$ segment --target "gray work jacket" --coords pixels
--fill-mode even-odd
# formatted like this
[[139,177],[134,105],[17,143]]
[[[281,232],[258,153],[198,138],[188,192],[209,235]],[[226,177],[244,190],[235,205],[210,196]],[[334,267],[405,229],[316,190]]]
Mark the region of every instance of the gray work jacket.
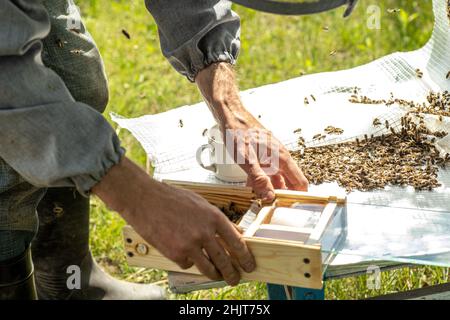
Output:
[[[118,163],[125,152],[113,129],[101,114],[93,107],[74,99],[63,80],[53,71],[44,65],[41,54],[43,48],[42,41],[49,33],[51,25],[47,8],[53,4],[69,3],[73,0],[45,0],[45,6],[42,0],[0,0],[0,157],[26,180],[35,186],[42,187],[75,186],[82,194],[88,194],[90,189],[100,180],[111,166]],[[230,2],[222,0],[146,0],[146,5],[158,25],[162,51],[174,68],[193,82],[199,70],[214,62],[222,61],[234,63],[238,54],[240,43],[240,18],[232,11]]]

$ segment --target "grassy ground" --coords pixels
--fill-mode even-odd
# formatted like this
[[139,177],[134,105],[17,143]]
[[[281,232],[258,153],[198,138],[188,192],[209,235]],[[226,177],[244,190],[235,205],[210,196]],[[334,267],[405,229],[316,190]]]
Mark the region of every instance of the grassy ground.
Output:
[[[239,7],[235,7],[242,19],[242,51],[237,69],[241,88],[245,89],[292,78],[304,74],[348,68],[362,64],[392,52],[412,50],[423,45],[430,36],[433,22],[430,0],[390,0],[376,1],[361,0],[357,9],[349,20],[341,19],[342,10],[309,17],[281,17],[253,12]],[[156,25],[144,7],[142,0],[85,0],[78,1],[89,29],[96,39],[104,58],[110,81],[111,97],[107,112],[113,111],[129,117],[160,112],[178,106],[198,102],[201,98],[195,86],[174,72],[160,53]],[[127,280],[146,283],[155,282],[166,285],[166,272],[133,268],[126,265],[121,238],[121,227],[125,224],[118,215],[107,210],[100,201],[94,199],[92,206],[91,228],[92,232],[91,242],[95,257],[114,275]],[[422,267],[413,269],[404,269],[382,273],[382,286],[380,290],[368,290],[365,276],[326,282],[326,297],[330,299],[356,299],[449,281],[449,269]],[[248,283],[237,287],[202,291],[186,295],[172,296],[181,299],[265,299],[266,295],[264,284]],[[125,132],[120,134],[130,156],[140,164],[144,165],[145,155],[135,140]],[[367,28],[367,5],[378,4],[381,8],[381,30]],[[400,13],[388,13],[386,8],[401,8]],[[130,41],[122,34],[123,28],[132,36]],[[336,55],[330,55],[335,49]],[[329,27],[327,32],[322,27]]]

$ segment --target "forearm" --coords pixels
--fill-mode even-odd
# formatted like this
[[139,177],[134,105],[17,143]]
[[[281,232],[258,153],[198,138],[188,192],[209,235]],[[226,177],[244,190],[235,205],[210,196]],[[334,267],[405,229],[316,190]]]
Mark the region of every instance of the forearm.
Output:
[[259,122],[248,112],[241,101],[235,73],[233,66],[227,63],[214,63],[199,72],[195,81],[203,97],[219,125],[224,129],[228,128],[232,124],[234,128],[236,125],[249,126],[260,126]]

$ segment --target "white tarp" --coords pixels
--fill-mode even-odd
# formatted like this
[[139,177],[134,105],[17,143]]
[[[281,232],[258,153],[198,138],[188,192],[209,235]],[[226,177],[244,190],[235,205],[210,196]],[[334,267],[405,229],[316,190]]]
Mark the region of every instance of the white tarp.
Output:
[[[309,147],[318,143],[312,141],[312,136],[330,125],[343,128],[346,132],[336,140],[326,140],[320,143],[334,143],[366,134],[379,134],[383,132],[373,132],[372,120],[377,117],[383,122],[387,119],[392,125],[399,124],[399,120],[405,111],[399,106],[370,105],[350,103],[348,100],[355,86],[361,88],[360,93],[374,99],[389,99],[391,91],[398,98],[423,102],[429,92],[450,90],[450,81],[445,77],[450,68],[450,24],[446,11],[447,0],[433,0],[435,25],[431,39],[423,48],[412,52],[394,53],[365,65],[348,70],[309,75],[245,91],[241,94],[245,106],[290,149],[296,148],[297,135],[292,132],[300,127]],[[348,196],[348,233],[346,242],[329,269],[330,273],[341,274],[356,271],[355,266],[362,266],[373,260],[384,260],[450,266],[450,170],[440,170],[439,177],[442,186],[434,191],[416,191],[411,188],[387,187],[383,190],[371,192],[351,192]],[[214,125],[214,120],[204,102],[195,105],[181,107],[163,113],[128,119],[112,114],[112,118],[120,127],[128,129],[139,140],[155,167],[155,178],[204,182],[223,183],[207,171],[199,167],[195,159],[197,148],[207,142],[201,133]],[[335,183],[318,186],[310,186],[310,190],[327,190],[332,193],[342,192]],[[450,153],[450,139],[440,141],[440,147]],[[428,124],[437,125],[436,117],[431,116],[426,118]],[[310,105],[304,105],[304,98],[314,94],[316,102],[309,98]],[[450,119],[444,119],[440,126],[450,127]],[[421,80],[416,75],[416,69],[420,69],[424,74]],[[181,119],[184,126],[179,125]]]

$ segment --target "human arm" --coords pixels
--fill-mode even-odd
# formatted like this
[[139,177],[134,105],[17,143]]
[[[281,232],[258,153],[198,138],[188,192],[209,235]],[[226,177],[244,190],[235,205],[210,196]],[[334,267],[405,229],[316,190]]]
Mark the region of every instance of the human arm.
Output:
[[[279,169],[277,173],[267,174],[263,165],[259,162],[251,161],[249,153],[257,154],[256,149],[246,150],[238,149],[241,158],[245,159],[248,164],[241,164],[249,177],[248,184],[253,187],[259,196],[270,199],[274,196],[274,188],[288,188],[298,190],[307,190],[308,182],[283,145],[248,112],[240,100],[235,74],[231,65],[235,64],[240,48],[240,19],[231,9],[230,1],[207,0],[203,1],[189,0],[182,1],[176,0],[146,0],[147,7],[154,17],[158,26],[160,35],[162,52],[177,71],[186,76],[197,84],[203,96],[221,129],[224,135],[226,129],[249,131],[257,129],[268,137],[269,144],[263,147],[273,152],[273,156],[279,155]],[[263,145],[262,141],[255,141],[252,137],[250,145]]]

